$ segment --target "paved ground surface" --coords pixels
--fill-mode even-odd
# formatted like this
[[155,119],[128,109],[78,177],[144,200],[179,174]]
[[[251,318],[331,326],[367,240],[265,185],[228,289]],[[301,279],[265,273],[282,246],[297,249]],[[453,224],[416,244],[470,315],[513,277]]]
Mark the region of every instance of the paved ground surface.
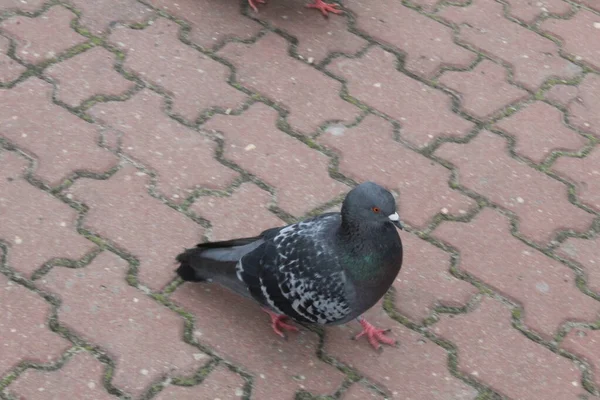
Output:
[[[0,397],[4,399],[428,399],[591,399],[600,394],[600,4],[597,0],[479,0],[447,2],[434,0],[343,0],[344,15],[326,19],[299,0],[269,0],[257,14],[238,0],[106,0],[86,1],[0,0]],[[175,279],[173,258],[182,248],[200,241],[254,234],[265,228],[337,207],[351,186],[370,178],[398,192],[401,216],[410,229],[402,234],[406,250],[404,267],[388,296],[368,316],[399,340],[399,346],[376,353],[365,340],[350,341],[359,324],[318,330],[305,329],[284,341],[275,336],[259,308],[215,287],[184,284]]]

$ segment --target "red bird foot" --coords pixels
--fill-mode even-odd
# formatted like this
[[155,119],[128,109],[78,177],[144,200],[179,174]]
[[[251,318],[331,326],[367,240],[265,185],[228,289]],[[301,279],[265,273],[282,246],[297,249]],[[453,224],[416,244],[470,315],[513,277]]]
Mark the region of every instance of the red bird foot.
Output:
[[248,0],[248,3],[252,9],[256,12],[258,12],[258,9],[255,3],[255,2],[263,4],[267,3],[266,2],[266,0]]
[[397,344],[395,340],[387,337],[383,334],[390,331],[390,329],[378,329],[361,317],[357,320],[361,325],[363,327],[363,331],[354,337],[354,340],[356,340],[365,335],[366,335],[369,342],[377,351],[381,348],[380,342],[388,345],[392,345]]
[[323,14],[324,16],[328,17],[328,12],[330,12],[336,14],[341,14],[343,11],[337,8],[340,6],[337,4],[326,3],[322,0],[314,0],[314,3],[310,4],[309,3],[306,7],[310,8],[314,8],[320,10]]
[[263,309],[271,318],[272,327],[275,333],[285,339],[286,337],[282,330],[299,331],[299,329],[282,321],[288,318],[288,317],[284,315],[279,315],[263,307]]

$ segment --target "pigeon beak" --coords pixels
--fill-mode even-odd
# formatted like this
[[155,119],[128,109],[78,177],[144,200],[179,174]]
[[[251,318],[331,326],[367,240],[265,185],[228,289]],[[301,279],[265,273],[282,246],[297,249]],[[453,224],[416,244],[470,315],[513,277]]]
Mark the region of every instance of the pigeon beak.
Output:
[[404,227],[400,221],[399,215],[396,211],[395,213],[388,216],[388,217],[396,227],[402,230],[404,230]]

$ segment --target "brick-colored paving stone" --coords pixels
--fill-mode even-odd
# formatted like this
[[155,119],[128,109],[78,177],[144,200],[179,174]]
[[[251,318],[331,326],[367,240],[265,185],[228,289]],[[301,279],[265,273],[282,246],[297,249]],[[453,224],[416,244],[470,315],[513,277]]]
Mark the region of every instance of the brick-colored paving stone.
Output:
[[536,400],[541,398],[576,399],[585,392],[581,385],[581,374],[575,364],[569,360],[556,354],[530,340],[511,326],[510,311],[499,302],[485,297],[477,309],[467,314],[450,317],[446,316],[434,327],[434,331],[458,347],[458,367],[465,374],[478,381],[493,387],[503,395],[524,400]]
[[561,0],[524,1],[520,0],[507,0],[506,2],[510,5],[509,14],[514,17],[526,23],[530,24],[535,22],[535,20],[541,16],[551,14],[561,16],[568,14],[572,8],[568,3]]
[[488,198],[499,205],[513,211],[519,218],[519,230],[523,235],[541,243],[546,243],[557,230],[573,229],[577,231],[586,231],[592,222],[593,216],[569,203],[567,196],[567,188],[564,184],[545,175],[510,157],[506,150],[507,140],[485,130],[467,144],[444,144],[435,154],[441,158],[450,161],[458,170],[460,184]]
[[110,400],[115,398],[106,391],[103,382],[104,366],[89,353],[79,353],[69,360],[66,364],[56,371],[49,371],[28,369],[13,383],[8,388],[8,393],[17,399],[40,400],[70,398],[75,398],[83,400]]
[[4,275],[0,274],[0,301],[2,305],[2,312],[0,316],[0,333],[2,340],[0,347],[2,354],[0,358],[0,376],[4,376],[12,368],[25,361],[45,364],[55,362],[71,346],[69,342],[50,330],[47,323],[51,306],[37,294],[7,279]]
[[600,331],[597,330],[581,329],[576,328],[571,330],[567,336],[562,340],[561,347],[564,349],[586,361],[591,368],[592,376],[595,382],[595,384],[600,386],[600,356],[599,352],[600,344]]
[[481,119],[488,117],[510,104],[527,97],[528,93],[524,90],[510,84],[507,80],[507,72],[503,67],[488,60],[484,60],[473,70],[469,72],[446,72],[439,80],[441,84],[455,91],[459,95],[463,109],[471,115]]
[[10,42],[8,38],[4,37],[0,37],[0,83],[7,83],[18,78],[26,69],[25,67],[14,60],[8,56],[9,46],[10,48]]
[[130,29],[122,27],[113,31],[109,39],[126,53],[124,68],[132,71],[154,84],[163,88],[174,98],[173,111],[192,121],[204,110],[214,107],[225,109],[238,107],[247,96],[226,83],[231,72],[227,67],[213,60],[178,40],[179,25],[164,18],[159,18],[150,26],[142,30]]
[[28,276],[45,263],[54,259],[61,259],[78,260],[97,247],[76,232],[77,212],[49,194],[34,187],[23,178],[27,164],[25,159],[12,152],[2,152],[0,156],[0,216],[0,237],[9,247],[7,258],[8,265],[24,275]]
[[578,197],[582,202],[590,206],[600,212],[600,147],[595,147],[589,155],[584,158],[579,158],[563,157],[559,158],[553,166],[553,169],[560,175],[565,177],[575,185],[575,189]]
[[[433,235],[460,249],[460,263],[458,268],[467,272],[518,302],[524,306],[524,321],[527,326],[550,339],[562,323],[570,321],[594,322],[600,318],[600,304],[577,289],[573,271],[566,266],[545,256],[537,250],[532,249],[510,234],[510,225],[507,218],[487,207],[471,223],[446,222],[436,229]],[[578,304],[577,308],[573,308],[571,304]]]
[[346,391],[342,397],[343,400],[366,400],[385,399],[382,395],[372,390],[366,389],[368,388],[361,384],[354,384]]
[[96,47],[63,62],[53,65],[46,70],[46,74],[56,82],[58,88],[56,97],[61,101],[72,107],[77,107],[85,100],[95,95],[106,96],[118,96],[123,94],[134,86],[133,82],[128,81],[114,70],[115,58],[114,54],[100,47]]
[[578,262],[580,266],[583,267],[587,282],[587,287],[599,294],[600,292],[600,270],[597,265],[600,265],[600,254],[598,251],[600,244],[600,237],[596,237],[595,239],[590,239],[570,238],[563,242],[557,251],[557,254],[570,260]]
[[[61,6],[54,6],[42,15],[36,18],[32,18],[24,16],[16,16],[8,19],[0,23],[0,29],[8,33],[10,37],[14,38],[17,44],[15,53],[18,58],[28,63],[35,64],[50,60],[72,47],[81,44],[88,39],[78,33],[70,27],[71,21],[77,16],[69,10]],[[51,32],[54,34],[47,34]]]
[[559,56],[557,45],[550,40],[531,31],[503,17],[503,4],[494,1],[482,0],[476,0],[468,7],[447,7],[439,13],[441,17],[458,25],[460,31],[458,38],[463,42],[469,44],[491,56],[511,65],[514,70],[514,80],[531,90],[537,89],[543,82],[552,77],[557,77],[565,79],[572,78],[580,72],[580,68]]
[[33,12],[39,9],[44,4],[45,0],[2,0],[0,3],[0,11],[4,12],[9,11],[13,11]]
[[[327,68],[332,72],[348,81],[349,94],[377,110],[386,114],[393,118],[401,124],[401,137],[418,146],[423,146],[428,144],[438,137],[459,137],[464,136],[472,129],[473,124],[452,112],[451,98],[443,92],[430,87],[401,73],[396,69],[397,63],[396,56],[379,48],[374,48],[358,59],[337,59]],[[429,117],[433,109],[436,114],[435,118]]]
[[84,0],[69,0],[69,3],[73,4],[77,10],[81,12],[80,24],[84,27],[90,30],[94,34],[99,35],[106,32],[112,23],[128,23],[132,24],[145,22],[153,15],[153,11],[148,7],[138,1],[132,0],[96,0],[92,2]]
[[177,386],[171,385],[154,398],[160,400],[168,400],[172,399],[183,400],[213,399],[228,400],[236,400],[242,397],[244,393],[244,381],[241,376],[224,367],[220,366],[209,374],[207,378],[200,384],[195,386]]

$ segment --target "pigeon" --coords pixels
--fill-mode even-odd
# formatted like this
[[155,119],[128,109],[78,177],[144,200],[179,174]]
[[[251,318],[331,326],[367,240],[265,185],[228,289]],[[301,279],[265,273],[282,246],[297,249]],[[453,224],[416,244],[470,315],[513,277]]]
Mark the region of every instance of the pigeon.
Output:
[[272,328],[279,336],[286,338],[282,330],[297,331],[297,327],[285,322],[288,317],[299,323],[323,325],[335,325],[357,320],[363,329],[354,339],[365,336],[374,348],[380,349],[380,343],[392,345],[396,342],[384,334],[390,330],[378,329],[363,318],[362,314],[373,306],[382,298],[394,281],[401,268],[403,257],[402,243],[396,228],[403,229],[396,207],[395,200],[390,192],[373,182],[365,182],[350,190],[342,203],[341,212],[325,213],[287,226],[268,229],[257,236],[216,242],[202,243],[179,254],[176,259],[180,263],[176,273],[185,281],[198,282],[206,281],[216,283],[259,303],[270,316]]
[[[322,12],[322,13],[327,18],[329,12],[336,14],[340,14],[343,12],[339,8],[338,4],[327,3],[322,0],[313,0],[313,3],[307,4],[306,7],[310,8],[314,8]],[[266,0],[248,0],[248,3],[256,13],[258,9],[255,3],[259,3],[263,4],[266,3]]]

